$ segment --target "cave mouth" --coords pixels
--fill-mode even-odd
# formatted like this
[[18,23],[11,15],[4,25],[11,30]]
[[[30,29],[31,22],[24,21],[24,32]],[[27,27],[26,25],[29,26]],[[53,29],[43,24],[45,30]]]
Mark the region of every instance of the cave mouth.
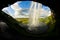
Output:
[[[24,28],[26,28],[28,32],[30,32],[30,33],[43,33],[47,31],[50,31],[51,29],[53,29],[54,26],[55,20],[53,16],[54,16],[54,14],[51,9],[48,7],[47,6],[42,6],[43,4],[40,3],[37,3],[37,2],[32,2],[33,4],[31,4],[31,5],[30,4],[27,4],[28,1],[27,2],[25,1],[25,5],[23,3],[24,1],[23,2],[21,1],[21,2],[19,1],[13,4],[11,6],[9,6],[2,9],[2,11],[13,17],[13,18],[16,19],[16,21],[18,21],[19,25]],[[26,3],[27,5],[30,5],[31,7],[30,8],[28,7],[28,8],[26,8],[26,9],[24,8],[26,6]],[[40,8],[43,7],[44,9]],[[37,6],[37,4],[38,4],[39,6]],[[38,7],[36,8],[36,6]],[[8,9],[10,9],[9,11]],[[15,11],[15,13],[13,13]],[[34,6],[34,5],[36,5]],[[11,9],[11,8],[13,8]],[[31,2],[31,1],[30,1]],[[20,3],[19,2],[20,2]],[[21,3],[22,2],[22,3]],[[21,3],[21,4],[20,3]],[[19,5],[20,5],[20,6]],[[23,6],[24,6],[24,7]],[[19,8],[20,7],[20,8]],[[12,12],[13,11],[13,12]],[[30,14],[30,15],[29,15]],[[36,25],[36,26],[35,26]]]

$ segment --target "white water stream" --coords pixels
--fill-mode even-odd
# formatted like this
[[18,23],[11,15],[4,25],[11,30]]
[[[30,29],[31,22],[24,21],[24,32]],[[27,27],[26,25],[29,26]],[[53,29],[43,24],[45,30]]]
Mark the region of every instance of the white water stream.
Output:
[[29,27],[37,27],[39,24],[39,22],[40,10],[42,6],[42,5],[32,1],[30,9],[31,12],[32,10],[32,14],[30,11],[29,22]]

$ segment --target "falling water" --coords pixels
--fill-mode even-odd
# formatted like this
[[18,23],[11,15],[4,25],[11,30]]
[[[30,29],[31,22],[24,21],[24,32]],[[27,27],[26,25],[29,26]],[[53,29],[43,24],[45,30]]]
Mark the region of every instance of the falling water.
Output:
[[[34,2],[32,2],[30,9],[31,12],[32,10],[32,14],[30,11],[29,22],[29,26],[31,27],[35,27],[39,26],[39,18],[40,12],[41,4]],[[38,5],[38,6],[37,7],[37,5]]]

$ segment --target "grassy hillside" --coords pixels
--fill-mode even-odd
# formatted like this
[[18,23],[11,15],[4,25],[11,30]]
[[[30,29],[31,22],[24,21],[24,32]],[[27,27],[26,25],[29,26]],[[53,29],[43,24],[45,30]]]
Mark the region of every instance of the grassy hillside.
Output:
[[[49,23],[53,23],[51,24],[55,23],[55,20],[51,17],[53,16],[48,16],[50,17],[43,18],[39,18],[39,22],[43,22],[47,24]],[[30,18],[16,18],[16,20],[20,23],[22,23],[27,24],[29,19]]]
[[28,22],[28,18],[17,18],[16,20],[20,23],[27,24]]

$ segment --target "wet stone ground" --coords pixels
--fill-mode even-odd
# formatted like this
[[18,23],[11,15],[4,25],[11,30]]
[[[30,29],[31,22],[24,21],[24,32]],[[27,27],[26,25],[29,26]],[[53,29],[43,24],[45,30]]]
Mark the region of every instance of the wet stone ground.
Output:
[[25,24],[21,24],[20,23],[21,27],[25,28],[28,32],[36,34],[34,33],[38,34],[39,33],[43,33],[47,31],[48,27],[45,23],[41,22],[40,22],[38,27],[32,27],[34,26],[30,27],[29,26]]

